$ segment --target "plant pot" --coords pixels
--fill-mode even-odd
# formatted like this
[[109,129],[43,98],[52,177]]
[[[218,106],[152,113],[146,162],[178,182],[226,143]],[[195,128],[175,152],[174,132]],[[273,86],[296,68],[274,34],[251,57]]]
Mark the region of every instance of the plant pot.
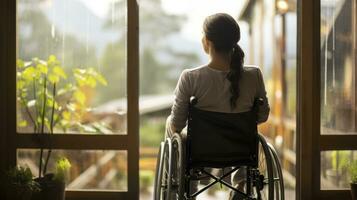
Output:
[[352,200],[357,200],[357,183],[353,183],[349,184],[351,185],[351,190]]
[[41,191],[33,194],[32,196],[32,200],[65,200],[65,184],[66,183],[55,180],[53,180],[53,174],[47,174],[43,177],[35,179],[40,185]]
[[12,185],[8,185],[5,189],[5,200],[31,200],[32,194],[32,193],[31,189],[27,188],[23,188],[18,186]]

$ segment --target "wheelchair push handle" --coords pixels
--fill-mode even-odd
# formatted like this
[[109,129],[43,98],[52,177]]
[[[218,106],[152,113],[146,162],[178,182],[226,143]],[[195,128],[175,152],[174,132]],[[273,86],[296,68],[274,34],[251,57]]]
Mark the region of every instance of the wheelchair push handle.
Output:
[[191,96],[190,99],[190,106],[195,106],[196,105],[198,101],[196,97],[195,96]]
[[253,107],[256,108],[259,106],[265,105],[264,104],[264,99],[260,97],[256,98],[255,98]]

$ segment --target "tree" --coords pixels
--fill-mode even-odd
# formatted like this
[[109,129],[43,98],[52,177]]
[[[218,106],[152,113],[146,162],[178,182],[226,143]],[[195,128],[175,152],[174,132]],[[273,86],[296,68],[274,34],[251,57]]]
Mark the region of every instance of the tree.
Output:
[[[179,73],[174,69],[191,66],[198,61],[198,56],[193,52],[179,52],[169,45],[167,38],[179,32],[182,24],[185,20],[185,16],[179,15],[173,15],[166,12],[161,5],[161,0],[152,0],[148,1],[141,1],[140,4],[139,18],[140,24],[140,81],[140,94],[148,94],[171,93],[176,83]],[[103,56],[102,62],[105,63],[105,71],[110,71],[113,77],[117,77],[126,78],[118,74],[125,72],[125,57],[125,52],[126,31],[121,31],[117,41],[107,46],[120,46],[120,48],[114,48],[118,51],[114,52],[107,48]],[[115,28],[121,30],[125,27],[125,17],[126,1],[122,0],[114,3],[114,9],[117,11],[113,17],[113,13],[108,13],[108,19],[105,28]],[[118,88],[111,88],[114,90],[106,92],[113,94],[118,93]],[[119,84],[124,82],[117,78]],[[125,90],[123,87],[119,86],[121,90]],[[112,79],[108,77],[109,83]],[[125,94],[125,92],[120,91],[121,94]],[[120,65],[116,63],[124,63]]]
[[94,46],[87,46],[81,42],[73,35],[69,34],[65,34],[58,30],[53,33],[52,27],[45,14],[36,6],[41,0],[34,3],[21,1],[19,6],[23,8],[19,14],[19,58],[26,60],[30,60],[35,57],[48,57],[51,55],[56,55],[59,60],[61,60],[64,66],[89,66],[93,63],[95,63],[96,53]]

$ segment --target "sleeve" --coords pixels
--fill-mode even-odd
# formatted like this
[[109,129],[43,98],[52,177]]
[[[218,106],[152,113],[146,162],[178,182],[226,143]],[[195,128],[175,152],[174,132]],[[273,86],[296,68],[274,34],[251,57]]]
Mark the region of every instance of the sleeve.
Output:
[[265,87],[263,76],[261,71],[258,67],[257,69],[257,76],[258,84],[256,98],[262,98],[263,100],[263,104],[259,106],[258,113],[258,123],[262,123],[268,120],[270,109],[269,102],[267,97],[267,93]]
[[188,71],[184,70],[181,75],[178,82],[174,92],[175,96],[173,104],[171,111],[171,127],[177,132],[181,132],[181,131],[186,125],[186,123],[188,115],[188,110],[190,99],[192,95],[191,90],[191,85]]

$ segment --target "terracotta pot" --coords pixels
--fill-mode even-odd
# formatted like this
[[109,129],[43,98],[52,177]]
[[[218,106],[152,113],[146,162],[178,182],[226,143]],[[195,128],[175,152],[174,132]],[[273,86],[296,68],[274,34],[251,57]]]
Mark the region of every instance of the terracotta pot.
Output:
[[351,185],[351,190],[352,200],[357,200],[357,183],[353,183],[349,184]]
[[35,179],[40,185],[41,191],[33,194],[32,196],[32,200],[65,200],[65,183],[54,180],[53,179],[53,174],[48,174],[44,176],[45,177]]

